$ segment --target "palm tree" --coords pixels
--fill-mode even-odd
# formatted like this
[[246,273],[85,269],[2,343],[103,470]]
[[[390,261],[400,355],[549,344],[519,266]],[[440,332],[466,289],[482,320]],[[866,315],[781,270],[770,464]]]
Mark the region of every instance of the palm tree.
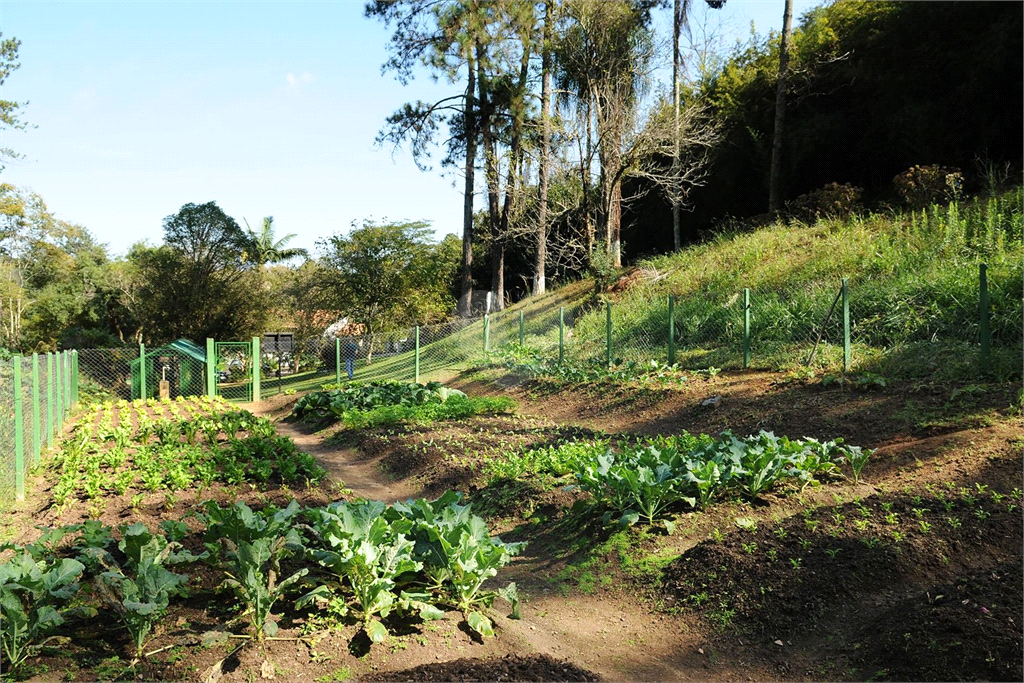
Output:
[[248,232],[248,243],[246,247],[247,259],[262,265],[283,262],[298,257],[308,258],[307,250],[300,248],[288,248],[287,245],[297,234],[289,234],[275,241],[272,215],[263,218],[262,229],[259,234],[253,232],[246,219],[246,224]]

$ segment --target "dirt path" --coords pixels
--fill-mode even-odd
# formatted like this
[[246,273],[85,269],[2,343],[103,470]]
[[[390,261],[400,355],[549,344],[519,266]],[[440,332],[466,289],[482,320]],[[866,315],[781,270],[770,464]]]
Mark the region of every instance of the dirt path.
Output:
[[298,427],[293,423],[278,421],[276,427],[279,434],[291,438],[301,450],[314,456],[322,467],[326,469],[329,477],[333,482],[351,489],[353,496],[384,501],[388,503],[404,500],[414,495],[410,487],[400,483],[389,483],[377,467],[377,459],[362,458],[358,450],[327,443],[318,435]]

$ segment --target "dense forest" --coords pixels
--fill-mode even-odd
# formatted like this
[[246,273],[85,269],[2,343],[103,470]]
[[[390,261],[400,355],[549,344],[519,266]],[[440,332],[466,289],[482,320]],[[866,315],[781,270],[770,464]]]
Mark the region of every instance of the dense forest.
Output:
[[[450,84],[451,96],[436,102],[409,101],[381,124],[380,145],[407,145],[425,167],[440,148],[443,165],[458,170],[465,183],[463,235],[436,242],[426,223],[362,224],[321,239],[314,254],[287,248],[292,235],[276,236],[272,217],[245,229],[213,203],[189,203],[163,221],[163,244],[138,244],[123,256],[113,256],[82,226],[53,216],[43,198],[6,180],[0,184],[0,348],[19,352],[163,342],[180,337],[244,338],[274,329],[322,329],[324,317],[350,317],[375,330],[479,313],[587,274],[603,274],[641,258],[704,240],[723,228],[925,205],[1017,185],[1022,171],[1024,5],[1000,2],[842,2],[822,5],[789,23],[790,2],[777,3],[788,19],[781,34],[755,35],[729,49],[702,39],[691,0],[542,0],[402,0],[370,2],[364,13],[393,31],[386,70],[415,89],[414,77],[428,74]],[[0,36],[0,84],[17,69],[18,40]],[[23,127],[19,102],[0,101],[0,128]],[[670,45],[673,86],[667,92],[654,87],[656,70],[665,67],[663,45]],[[707,2],[709,18],[732,11],[729,2]],[[672,36],[654,32],[655,18],[667,12]],[[18,154],[4,148],[0,161]]]

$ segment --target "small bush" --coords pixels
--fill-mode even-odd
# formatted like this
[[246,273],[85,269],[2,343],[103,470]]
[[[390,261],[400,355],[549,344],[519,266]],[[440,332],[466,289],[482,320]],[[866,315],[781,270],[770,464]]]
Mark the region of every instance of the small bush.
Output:
[[926,208],[931,204],[947,202],[958,198],[961,193],[964,179],[960,169],[935,165],[923,166],[916,165],[894,177],[893,182],[897,193],[903,202],[914,209]]
[[803,220],[812,221],[821,217],[843,217],[858,212],[863,208],[860,202],[863,190],[848,183],[840,184],[833,182],[811,192],[799,196],[787,204],[788,213],[792,216]]

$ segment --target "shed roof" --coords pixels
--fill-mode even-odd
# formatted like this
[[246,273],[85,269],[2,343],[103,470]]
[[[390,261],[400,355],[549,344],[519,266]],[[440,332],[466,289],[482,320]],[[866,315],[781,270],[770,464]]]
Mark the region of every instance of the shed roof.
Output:
[[190,357],[198,361],[205,363],[207,359],[206,354],[206,350],[188,339],[181,338],[173,341],[161,347],[146,350],[145,357],[157,355],[168,350],[172,350]]

